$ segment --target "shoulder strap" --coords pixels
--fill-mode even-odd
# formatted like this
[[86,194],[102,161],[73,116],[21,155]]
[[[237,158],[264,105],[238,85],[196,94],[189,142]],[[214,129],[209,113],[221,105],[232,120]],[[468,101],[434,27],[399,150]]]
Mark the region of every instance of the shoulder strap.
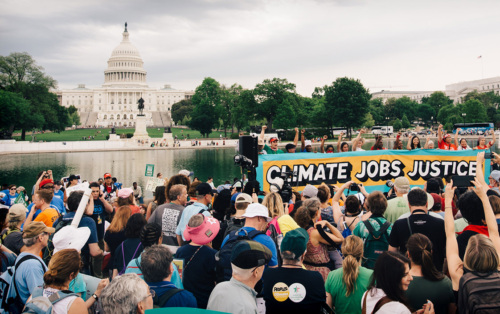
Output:
[[63,290],[65,291],[60,291],[56,293],[55,293],[48,297],[49,301],[53,304],[54,304],[68,297],[73,296],[79,296],[79,295],[68,290]]
[[16,294],[16,297],[19,296],[19,292],[17,286],[15,278],[15,276],[17,272],[18,267],[25,261],[32,259],[34,259],[40,262],[41,265],[44,272],[44,274],[47,270],[47,269],[43,263],[42,261],[41,261],[33,255],[32,254],[28,254],[23,257],[16,263],[15,264],[14,269],[14,273],[12,277]]
[[261,231],[257,230],[253,230],[249,232],[248,231],[248,236],[250,239],[254,239],[257,236],[261,234],[266,234]]
[[371,224],[368,219],[364,221],[363,222],[366,228],[370,235],[371,235],[375,238],[376,238],[375,234],[376,232]]
[[167,302],[176,294],[179,292],[183,291],[183,289],[174,288],[169,290],[159,297],[155,297],[154,303],[161,307],[164,307]]
[[359,216],[356,216],[347,227],[350,229],[350,226],[355,222],[358,217],[359,219]]
[[320,224],[316,225],[316,229],[317,229],[321,237],[328,242],[331,246],[338,247],[336,243],[328,236],[321,226],[322,225],[318,225]]
[[383,235],[391,225],[391,223],[387,221],[381,226],[381,227],[379,231],[380,231],[380,235]]
[[363,298],[362,307],[362,314],[366,314],[366,302],[367,296],[369,292],[369,290],[367,290]]
[[372,312],[372,314],[376,313],[381,307],[388,303],[392,301],[391,299],[386,296],[385,296],[380,299],[379,300],[376,304]]
[[413,234],[409,219],[410,217],[409,215],[406,219],[410,234],[410,236]]
[[207,209],[202,209],[197,213],[200,214],[201,214],[205,211],[207,211]]

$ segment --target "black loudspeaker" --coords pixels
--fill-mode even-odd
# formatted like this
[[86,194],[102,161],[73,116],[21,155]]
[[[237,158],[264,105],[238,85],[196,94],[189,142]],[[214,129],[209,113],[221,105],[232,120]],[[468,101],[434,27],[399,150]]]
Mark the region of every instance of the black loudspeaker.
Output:
[[240,136],[239,139],[239,153],[244,156],[252,160],[252,166],[257,168],[258,164],[258,149],[257,145],[258,143],[257,137],[247,136]]

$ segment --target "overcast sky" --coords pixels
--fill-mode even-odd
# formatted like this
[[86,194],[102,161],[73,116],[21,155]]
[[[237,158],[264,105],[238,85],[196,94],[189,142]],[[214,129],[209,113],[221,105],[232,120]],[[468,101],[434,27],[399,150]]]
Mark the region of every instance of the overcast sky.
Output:
[[285,78],[296,84],[299,94],[310,96],[315,87],[330,84],[338,77],[346,76],[358,79],[372,92],[383,90],[444,90],[447,84],[500,75],[500,17],[500,0],[472,1],[336,0],[270,1],[248,0],[142,1],[70,0],[0,0],[0,55],[7,55],[12,52],[29,52],[58,83],[60,89],[74,88],[81,82],[91,88],[103,85],[105,68],[112,51],[121,41],[125,21],[127,21],[131,41],[139,50],[143,59],[149,86],[157,89],[168,83],[177,89],[194,90],[207,77],[212,77],[222,84],[238,83],[247,88],[253,88],[265,79],[274,77]]

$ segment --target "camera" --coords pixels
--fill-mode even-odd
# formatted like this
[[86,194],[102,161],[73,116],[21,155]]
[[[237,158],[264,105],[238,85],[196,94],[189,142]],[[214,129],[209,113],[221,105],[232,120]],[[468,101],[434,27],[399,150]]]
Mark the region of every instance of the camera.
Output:
[[291,178],[294,174],[295,176],[295,172],[291,171],[283,171],[280,173],[280,177],[283,181],[283,185],[281,188],[278,192],[278,193],[281,197],[284,204],[288,204],[291,198],[293,193],[291,184],[288,182],[288,178]]
[[387,180],[386,185],[387,187],[392,188],[393,188],[394,184],[394,182],[390,180]]
[[251,159],[248,158],[243,155],[235,155],[234,158],[234,164],[244,168],[249,169],[251,168],[253,163]]
[[352,183],[350,187],[349,188],[350,191],[354,191],[359,192],[360,190],[359,185],[356,183]]

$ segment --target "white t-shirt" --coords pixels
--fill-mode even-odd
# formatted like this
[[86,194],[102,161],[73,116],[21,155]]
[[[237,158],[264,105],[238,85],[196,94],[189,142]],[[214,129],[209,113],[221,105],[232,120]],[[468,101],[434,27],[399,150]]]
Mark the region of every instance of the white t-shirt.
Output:
[[[374,288],[365,292],[361,300],[361,306],[363,306],[363,301],[366,295],[366,313],[372,313],[374,308],[377,303],[382,297],[386,296],[382,289]],[[387,303],[380,308],[376,313],[379,314],[392,314],[396,313],[403,314],[411,314],[411,312],[406,306],[399,302],[393,301]]]
[[[78,297],[76,296],[70,296],[61,300],[53,305],[53,314],[67,314],[72,304]],[[43,296],[45,297],[49,297],[53,294],[60,291],[60,290],[48,287],[46,287],[43,292]]]

